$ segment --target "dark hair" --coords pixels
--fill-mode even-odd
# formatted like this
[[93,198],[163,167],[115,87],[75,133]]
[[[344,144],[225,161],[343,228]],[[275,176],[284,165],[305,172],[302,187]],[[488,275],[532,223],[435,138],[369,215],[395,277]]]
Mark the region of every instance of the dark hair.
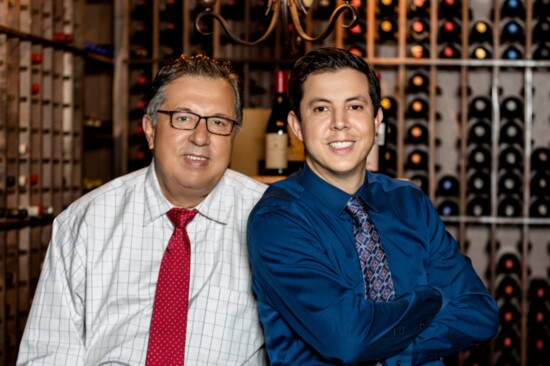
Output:
[[323,72],[338,71],[344,69],[354,69],[366,75],[369,83],[369,94],[373,104],[373,111],[375,116],[380,106],[380,87],[378,78],[368,64],[364,59],[348,51],[342,49],[330,47],[315,49],[297,60],[291,72],[289,80],[289,96],[291,108],[299,119],[301,118],[300,113],[300,103],[303,97],[303,84],[309,75]]
[[157,110],[165,103],[167,97],[165,93],[166,85],[174,80],[187,75],[208,77],[213,79],[217,78],[221,78],[227,81],[233,89],[235,96],[235,109],[237,126],[242,126],[242,104],[241,85],[239,76],[234,72],[229,62],[220,63],[204,55],[200,54],[189,57],[182,55],[165,63],[156,76],[152,83],[148,98],[148,103],[145,112],[151,117],[153,125],[156,125]]

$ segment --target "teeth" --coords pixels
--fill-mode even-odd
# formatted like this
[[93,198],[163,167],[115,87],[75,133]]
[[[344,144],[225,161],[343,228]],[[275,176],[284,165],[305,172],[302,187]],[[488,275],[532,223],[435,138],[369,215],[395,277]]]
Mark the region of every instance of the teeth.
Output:
[[196,161],[203,160],[207,160],[207,158],[205,157],[190,155],[188,155],[187,158],[191,160],[198,160]]
[[352,145],[354,143],[351,141],[340,141],[336,142],[333,142],[329,144],[332,148],[339,149],[347,148],[348,147]]

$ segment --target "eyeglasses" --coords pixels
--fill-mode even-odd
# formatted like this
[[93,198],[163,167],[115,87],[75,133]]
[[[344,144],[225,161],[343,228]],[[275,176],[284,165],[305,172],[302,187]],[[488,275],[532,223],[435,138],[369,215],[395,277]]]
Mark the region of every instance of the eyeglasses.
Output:
[[201,119],[205,119],[207,130],[211,133],[217,135],[226,136],[230,135],[237,121],[225,117],[215,116],[203,116],[187,111],[175,111],[157,110],[157,113],[166,114],[170,116],[170,123],[173,128],[180,130],[192,130],[196,129]]

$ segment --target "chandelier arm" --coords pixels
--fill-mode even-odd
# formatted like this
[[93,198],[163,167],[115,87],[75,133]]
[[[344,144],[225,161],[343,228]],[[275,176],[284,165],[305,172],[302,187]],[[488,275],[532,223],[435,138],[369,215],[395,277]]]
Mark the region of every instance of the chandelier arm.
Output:
[[195,27],[198,32],[204,35],[211,35],[213,32],[203,31],[200,26],[200,22],[203,17],[209,16],[217,20],[229,38],[234,42],[240,45],[247,46],[255,46],[261,43],[267,39],[271,34],[276,27],[278,22],[278,18],[277,16],[279,11],[280,5],[280,1],[273,1],[273,14],[268,28],[262,36],[256,40],[252,41],[246,41],[234,34],[227,23],[224,18],[217,14],[207,11],[201,12],[197,17],[195,21]]
[[353,17],[351,21],[347,24],[341,25],[345,28],[349,28],[357,24],[357,20],[359,16],[359,12],[357,8],[353,6],[348,3],[343,3],[336,8],[333,12],[324,31],[319,35],[315,37],[309,36],[304,30],[301,25],[297,7],[290,3],[289,7],[293,22],[296,29],[298,33],[304,40],[312,42],[321,41],[325,39],[332,31],[334,29],[337,18],[345,11],[350,11]]

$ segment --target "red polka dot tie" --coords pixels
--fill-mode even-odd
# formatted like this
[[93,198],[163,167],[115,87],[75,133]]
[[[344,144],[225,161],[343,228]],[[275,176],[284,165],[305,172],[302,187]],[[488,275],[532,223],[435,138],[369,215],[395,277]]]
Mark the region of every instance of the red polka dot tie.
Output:
[[189,288],[190,264],[191,253],[190,248],[190,242],[185,227],[194,217],[198,213],[196,209],[190,211],[183,208],[174,208],[166,213],[175,227],[174,231],[169,241],[162,260],[157,284],[150,330],[146,365],[150,366],[157,365],[184,365],[184,358]]

